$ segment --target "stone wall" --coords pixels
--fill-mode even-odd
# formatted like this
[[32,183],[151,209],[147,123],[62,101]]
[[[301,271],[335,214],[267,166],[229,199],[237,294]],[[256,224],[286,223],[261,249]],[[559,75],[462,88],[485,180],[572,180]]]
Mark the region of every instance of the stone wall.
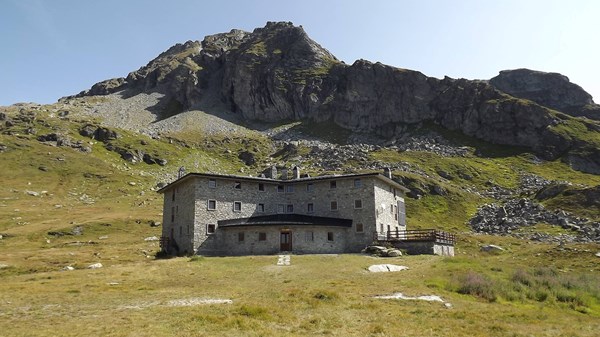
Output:
[[406,230],[405,222],[401,226],[402,215],[400,210],[405,208],[400,203],[404,204],[404,200],[402,191],[398,190],[380,180],[376,179],[374,188],[374,200],[376,208],[376,228],[372,229],[371,233],[376,232],[380,235],[386,235],[389,230],[393,231],[400,230]]
[[[307,226],[259,226],[245,227],[241,226],[239,227],[227,227],[221,228],[215,237],[219,244],[220,249],[208,250],[201,246],[197,253],[204,255],[263,255],[276,254],[280,252],[280,235],[282,230],[289,231],[292,237],[291,244],[293,253],[297,254],[320,253],[346,253],[346,240],[348,229],[341,227]],[[259,233],[265,233],[265,241],[259,240]],[[333,240],[328,240],[328,232],[333,233]],[[243,241],[239,240],[239,233],[243,233]]]
[[174,250],[177,246],[176,253],[191,253],[195,250],[193,244],[197,232],[195,222],[193,208],[194,210],[194,201],[195,197],[193,184],[190,180],[186,182],[175,186],[164,193],[163,216],[163,225],[162,236],[170,238],[170,244]]
[[454,246],[450,245],[441,244],[433,242],[421,242],[415,241],[411,242],[404,241],[400,242],[390,242],[395,248],[406,251],[408,255],[423,255],[421,254],[429,255],[454,256]]
[[[306,178],[281,181],[272,179],[198,176],[190,176],[164,192],[163,236],[172,237],[179,248],[178,253],[220,254],[225,255],[258,254],[271,254],[279,251],[280,243],[279,232],[283,229],[292,229],[293,253],[327,253],[358,252],[372,242],[377,223],[383,224],[387,232],[388,225],[393,229],[398,228],[398,222],[393,213],[380,212],[376,206],[383,204],[387,205],[386,211],[401,198],[400,191],[395,197],[386,183],[374,176],[343,176],[324,179]],[[223,228],[218,227],[218,220],[243,218],[280,213],[280,212],[346,219],[353,219],[352,228],[320,226],[309,229],[305,226],[297,226],[290,228],[283,226],[262,226]],[[303,236],[308,231],[313,231],[314,241],[306,241]],[[258,232],[266,233],[267,240],[258,242]],[[327,232],[333,232],[335,238],[332,242],[327,240]],[[208,225],[215,225],[215,233],[207,233]],[[244,232],[246,240],[239,242],[238,232]],[[215,200],[215,209],[209,209],[208,204],[210,200]],[[332,203],[337,203],[337,208],[332,210]],[[239,209],[234,209],[235,203],[239,203]],[[214,186],[208,182],[214,180]],[[259,183],[263,189],[259,191]],[[175,200],[171,199],[175,192]]]

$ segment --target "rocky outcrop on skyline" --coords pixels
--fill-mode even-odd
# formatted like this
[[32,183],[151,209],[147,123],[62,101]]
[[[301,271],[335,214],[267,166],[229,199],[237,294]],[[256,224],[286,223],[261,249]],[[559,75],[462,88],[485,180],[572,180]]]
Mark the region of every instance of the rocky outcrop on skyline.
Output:
[[490,82],[494,87],[513,96],[530,100],[544,106],[576,116],[584,116],[591,119],[600,120],[600,106],[594,103],[592,96],[576,84],[570,82],[568,77],[557,73],[553,73],[537,71],[526,69],[518,69],[514,70],[502,70],[499,75],[491,79]]
[[[589,94],[560,74],[548,74],[528,70],[506,71],[489,81],[428,77],[419,72],[361,60],[348,66],[310,38],[302,28],[287,22],[270,22],[263,28],[257,28],[252,33],[239,30],[208,36],[202,42],[191,41],[173,46],[146,65],[126,77],[101,82],[76,96],[103,95],[121,91],[130,96],[142,92],[158,92],[164,95],[169,115],[189,109],[199,109],[210,113],[212,109],[223,109],[240,115],[243,120],[273,122],[292,120],[331,121],[344,128],[358,132],[373,133],[392,139],[424,123],[431,122],[476,138],[497,144],[526,147],[547,160],[563,156],[582,169],[591,172],[600,172],[600,163],[597,146],[588,140],[596,138],[570,132],[569,124],[574,123],[568,115],[594,117],[598,111]],[[578,127],[588,133],[600,133],[595,121],[577,120]]]

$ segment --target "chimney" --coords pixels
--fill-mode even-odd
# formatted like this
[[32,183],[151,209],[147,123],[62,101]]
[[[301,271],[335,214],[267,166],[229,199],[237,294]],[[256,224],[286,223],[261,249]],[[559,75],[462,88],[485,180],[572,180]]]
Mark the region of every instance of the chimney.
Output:
[[298,166],[294,166],[292,170],[293,175],[293,179],[299,179],[300,177],[300,170]]
[[277,169],[275,165],[274,165],[270,167],[266,170],[266,175],[268,178],[275,179],[277,178]]
[[281,180],[288,180],[288,172],[287,168],[283,168],[282,170],[281,168]]
[[385,167],[384,170],[384,176],[390,179],[392,179],[392,172],[390,168],[389,167]]

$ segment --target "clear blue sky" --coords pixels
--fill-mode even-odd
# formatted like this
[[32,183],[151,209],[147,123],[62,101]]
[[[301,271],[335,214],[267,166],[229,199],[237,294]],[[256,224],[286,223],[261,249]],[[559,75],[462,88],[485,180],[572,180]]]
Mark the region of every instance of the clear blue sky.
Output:
[[303,27],[311,37],[339,58],[349,64],[360,58],[420,71],[429,76],[477,79],[489,79],[504,69],[525,68],[563,73],[600,101],[600,1],[509,0],[367,1],[339,0],[263,1],[115,0],[0,0],[0,106],[21,102],[51,103],[63,96],[77,93],[102,80],[124,76],[142,66],[175,43],[201,39],[206,35],[224,32],[236,28],[250,31],[270,21],[290,21]]

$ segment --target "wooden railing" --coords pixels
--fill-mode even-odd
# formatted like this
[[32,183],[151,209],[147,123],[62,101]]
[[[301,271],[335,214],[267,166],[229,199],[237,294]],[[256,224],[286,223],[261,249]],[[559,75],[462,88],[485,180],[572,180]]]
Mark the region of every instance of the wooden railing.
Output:
[[385,233],[374,233],[374,239],[377,241],[419,241],[432,242],[444,244],[454,245],[456,238],[454,234],[449,233],[433,229],[424,229],[422,230],[399,230],[389,231]]

